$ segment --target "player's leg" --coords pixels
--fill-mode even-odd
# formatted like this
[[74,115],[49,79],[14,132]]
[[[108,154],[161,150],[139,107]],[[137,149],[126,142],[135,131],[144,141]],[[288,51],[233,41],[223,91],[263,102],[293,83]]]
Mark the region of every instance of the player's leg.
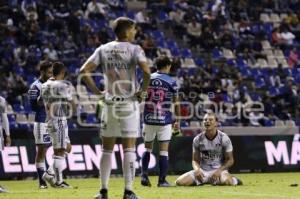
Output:
[[66,167],[66,164],[65,155],[70,144],[70,140],[68,135],[68,131],[67,120],[57,119],[54,122],[54,130],[55,130],[53,138],[53,147],[54,151],[53,160],[53,167],[55,175],[55,181],[56,179],[55,186],[57,188],[71,188],[71,186],[66,183],[63,178],[63,172]]
[[150,179],[149,181],[148,174],[148,169],[150,160],[150,156],[153,148],[153,142],[155,138],[156,132],[155,126],[145,124],[143,128],[144,139],[145,145],[145,150],[142,156],[142,167],[141,184],[144,186],[151,186]]
[[[47,188],[47,185],[44,179],[43,180],[43,176],[46,170],[45,159],[46,154],[49,144],[50,146],[51,140],[50,136],[48,133],[46,129],[46,124],[44,123],[39,123],[35,122],[34,125],[33,133],[34,135],[36,147],[36,155],[35,160],[36,166],[39,182],[39,187],[42,189]],[[49,172],[50,170],[51,172],[49,173],[53,174],[53,173],[50,168]]]
[[48,148],[44,145],[37,145],[36,157],[35,158],[37,172],[39,180],[39,186],[41,189],[46,188],[47,188],[47,185],[45,181],[42,177],[43,177],[45,170],[46,172],[45,160],[45,156],[47,149]]
[[233,186],[237,185],[241,185],[243,184],[241,180],[233,176],[227,171],[223,171],[221,174],[220,181],[220,185],[229,185]]
[[[125,189],[123,199],[138,199],[138,198],[132,190],[132,186],[134,181],[135,175],[136,152],[135,151],[136,138],[138,137],[138,134],[140,126],[140,119],[139,117],[140,113],[138,108],[139,106],[138,102],[134,102],[129,104],[125,105],[124,110],[126,110],[126,112],[130,113],[129,115],[120,119],[120,125],[122,137],[122,142],[124,153],[123,171],[124,175],[125,185]],[[127,111],[130,110],[132,111]]]
[[123,172],[124,173],[125,187],[124,195],[123,199],[137,199],[137,196],[133,193],[132,188],[135,176],[135,169],[136,155],[135,148],[136,138],[134,137],[123,138],[125,137],[122,138],[122,142],[124,153]]
[[159,143],[159,149],[160,153],[159,158],[159,166],[160,170],[159,175],[158,186],[163,187],[169,187],[170,185],[166,180],[166,178],[168,170],[168,159],[169,159],[168,155],[169,143],[171,139],[172,133],[172,127],[171,125],[161,126],[157,134],[157,136]]
[[111,161],[114,145],[115,145],[116,137],[121,137],[120,128],[118,124],[119,123],[112,113],[112,107],[105,104],[103,108],[101,122],[101,130],[100,130],[102,142],[102,153],[100,159],[100,171],[99,169],[100,175],[100,189],[99,193],[95,195],[94,199],[107,199],[108,197],[108,186],[111,170]]
[[197,179],[196,181],[196,178],[194,174],[194,170],[187,172],[183,174],[176,179],[175,184],[178,186],[193,186],[201,184]]

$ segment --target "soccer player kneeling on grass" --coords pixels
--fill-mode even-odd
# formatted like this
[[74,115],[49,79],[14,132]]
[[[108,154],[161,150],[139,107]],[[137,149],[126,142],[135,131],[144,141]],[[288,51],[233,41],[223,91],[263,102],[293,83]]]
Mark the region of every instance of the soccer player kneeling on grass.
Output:
[[217,129],[217,124],[218,122],[215,113],[207,113],[204,117],[203,125],[205,130],[194,138],[193,143],[193,149],[192,162],[193,170],[186,173],[180,176],[176,181],[176,185],[181,186],[188,186],[208,184],[217,185],[242,185],[242,182],[237,178],[231,175],[227,170],[234,164],[233,153],[233,149],[231,141],[229,137],[223,132]]

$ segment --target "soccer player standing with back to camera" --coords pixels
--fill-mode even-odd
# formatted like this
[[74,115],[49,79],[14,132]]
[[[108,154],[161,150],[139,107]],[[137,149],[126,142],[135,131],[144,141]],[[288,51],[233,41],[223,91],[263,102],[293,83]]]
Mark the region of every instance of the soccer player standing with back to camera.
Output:
[[150,85],[149,85],[147,97],[145,101],[144,114],[144,122],[143,131],[146,151],[142,154],[142,169],[141,184],[144,186],[152,186],[148,177],[148,167],[153,146],[153,142],[156,136],[159,143],[159,177],[157,186],[162,187],[168,187],[171,185],[167,182],[166,177],[168,169],[168,149],[172,134],[172,124],[174,121],[174,116],[171,109],[173,104],[175,105],[175,120],[174,127],[178,129],[179,122],[178,118],[180,114],[180,107],[178,97],[178,88],[175,80],[168,75],[170,71],[171,67],[171,60],[165,56],[161,56],[156,59],[155,64],[158,71],[151,75]]
[[[99,47],[95,51],[84,64],[81,69],[81,73],[87,86],[97,95],[103,96],[102,92],[98,89],[90,73],[96,70],[97,66],[101,66],[105,79],[104,107],[102,111],[102,123],[101,127],[102,147],[102,153],[100,161],[100,173],[101,183],[100,192],[95,197],[95,199],[108,199],[108,185],[111,169],[111,159],[114,146],[117,137],[121,137],[124,151],[123,170],[125,182],[125,189],[123,199],[136,199],[138,198],[132,190],[132,187],[135,175],[135,165],[136,161],[135,144],[138,134],[140,126],[139,109],[139,105],[137,99],[141,99],[146,94],[150,78],[150,70],[146,62],[145,54],[141,47],[131,43],[135,40],[136,29],[134,21],[125,17],[120,17],[115,20],[112,27],[117,39]],[[143,84],[141,90],[138,90],[136,71],[137,64],[143,71]]]
[[46,82],[42,86],[42,98],[44,102],[46,110],[47,116],[46,120],[49,133],[52,139],[52,143],[54,152],[53,159],[53,167],[55,176],[49,175],[46,171],[43,177],[52,187],[57,188],[73,188],[63,180],[63,171],[66,166],[65,153],[71,151],[71,146],[69,137],[68,132],[67,117],[70,115],[71,109],[76,110],[75,104],[72,98],[71,86],[67,84],[64,80],[66,76],[67,72],[67,68],[63,63],[59,62],[54,62],[52,66],[53,68],[53,76]]
[[[9,123],[6,111],[6,100],[2,97],[0,95],[0,152],[4,149],[4,145],[6,146],[10,146],[11,144],[10,131],[9,127]],[[5,187],[0,186],[0,193],[7,192],[4,188]],[[3,129],[4,129],[6,136],[5,138],[4,136]]]
[[44,61],[39,64],[40,70],[40,76],[37,80],[32,83],[28,92],[31,108],[35,113],[35,119],[33,132],[37,148],[35,160],[36,166],[39,182],[39,188],[44,189],[48,187],[43,177],[45,170],[49,175],[54,175],[53,170],[50,165],[47,171],[46,171],[45,158],[48,147],[51,145],[51,138],[47,130],[45,106],[41,97],[42,84],[46,82],[52,75],[52,63],[48,61]]
[[203,123],[204,127],[204,131],[195,137],[193,141],[193,147],[192,162],[193,170],[186,173],[180,176],[176,181],[176,185],[181,186],[188,186],[208,184],[217,185],[242,185],[242,182],[237,178],[231,175],[227,170],[234,164],[233,151],[233,147],[230,138],[223,132],[217,129],[218,121],[216,115],[213,113],[208,113],[204,115]]

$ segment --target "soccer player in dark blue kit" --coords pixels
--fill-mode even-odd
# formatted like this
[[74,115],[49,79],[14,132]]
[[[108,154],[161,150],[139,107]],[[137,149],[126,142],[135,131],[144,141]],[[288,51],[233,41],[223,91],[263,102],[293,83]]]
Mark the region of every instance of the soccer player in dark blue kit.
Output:
[[[180,109],[178,97],[178,88],[175,80],[168,75],[170,71],[172,62],[167,56],[160,56],[155,61],[157,72],[151,74],[150,84],[147,91],[147,97],[145,101],[143,120],[144,119],[143,131],[146,151],[142,154],[142,169],[141,184],[144,186],[151,186],[148,176],[148,169],[150,158],[150,153],[152,152],[153,142],[156,136],[159,143],[159,177],[157,186],[162,187],[169,187],[170,185],[166,179],[168,168],[168,149],[172,134],[172,125],[174,122],[174,128],[178,128],[178,118],[180,114]],[[172,112],[173,107],[175,108],[175,116]]]
[[[51,144],[51,139],[49,133],[47,132],[47,128],[45,120],[46,120],[46,114],[44,105],[41,97],[41,92],[42,84],[48,80],[52,75],[52,63],[48,61],[44,61],[39,64],[40,70],[40,76],[37,80],[32,83],[28,91],[29,101],[30,99],[31,108],[35,113],[35,119],[33,132],[37,149],[35,161],[39,180],[39,188],[43,189],[47,188],[47,184],[43,178],[43,176],[46,170],[45,161],[45,156],[48,148]],[[53,175],[53,171],[51,167],[47,171],[48,175]]]

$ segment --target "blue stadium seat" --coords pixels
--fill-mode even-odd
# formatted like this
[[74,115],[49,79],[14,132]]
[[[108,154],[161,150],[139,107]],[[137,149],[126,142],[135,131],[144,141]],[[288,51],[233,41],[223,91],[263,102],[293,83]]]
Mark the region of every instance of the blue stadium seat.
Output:
[[278,95],[279,95],[280,92],[278,88],[274,87],[270,87],[268,91],[269,92],[269,96],[274,97]]
[[95,115],[96,114],[88,114],[86,118],[86,121],[88,124],[92,124],[97,123],[97,119]]
[[256,68],[252,68],[251,70],[251,74],[253,77],[262,76],[262,74],[260,70],[261,69]]
[[265,80],[261,77],[257,77],[256,79],[255,77],[255,86],[258,88],[262,88],[266,86]]
[[249,92],[250,98],[251,96],[252,101],[261,101],[262,99],[260,94],[255,92],[251,92],[250,94]]
[[265,120],[264,121],[264,126],[268,127],[275,126],[275,122],[273,120],[267,119]]
[[205,65],[205,63],[203,59],[201,58],[197,58],[196,57],[195,62],[197,66],[201,66]]
[[216,60],[217,59],[218,59],[222,58],[222,54],[220,50],[218,48],[214,48],[212,51],[212,58]]
[[192,58],[192,53],[190,49],[185,48],[185,49],[182,50],[181,53],[182,58]]
[[169,17],[167,13],[163,11],[160,11],[158,15],[158,21],[160,22],[164,22],[170,19],[169,18]]
[[189,123],[187,121],[183,120],[180,122],[180,127],[183,128],[189,127]]
[[18,104],[14,104],[13,106],[13,110],[16,112],[24,112],[25,110],[23,105]]

